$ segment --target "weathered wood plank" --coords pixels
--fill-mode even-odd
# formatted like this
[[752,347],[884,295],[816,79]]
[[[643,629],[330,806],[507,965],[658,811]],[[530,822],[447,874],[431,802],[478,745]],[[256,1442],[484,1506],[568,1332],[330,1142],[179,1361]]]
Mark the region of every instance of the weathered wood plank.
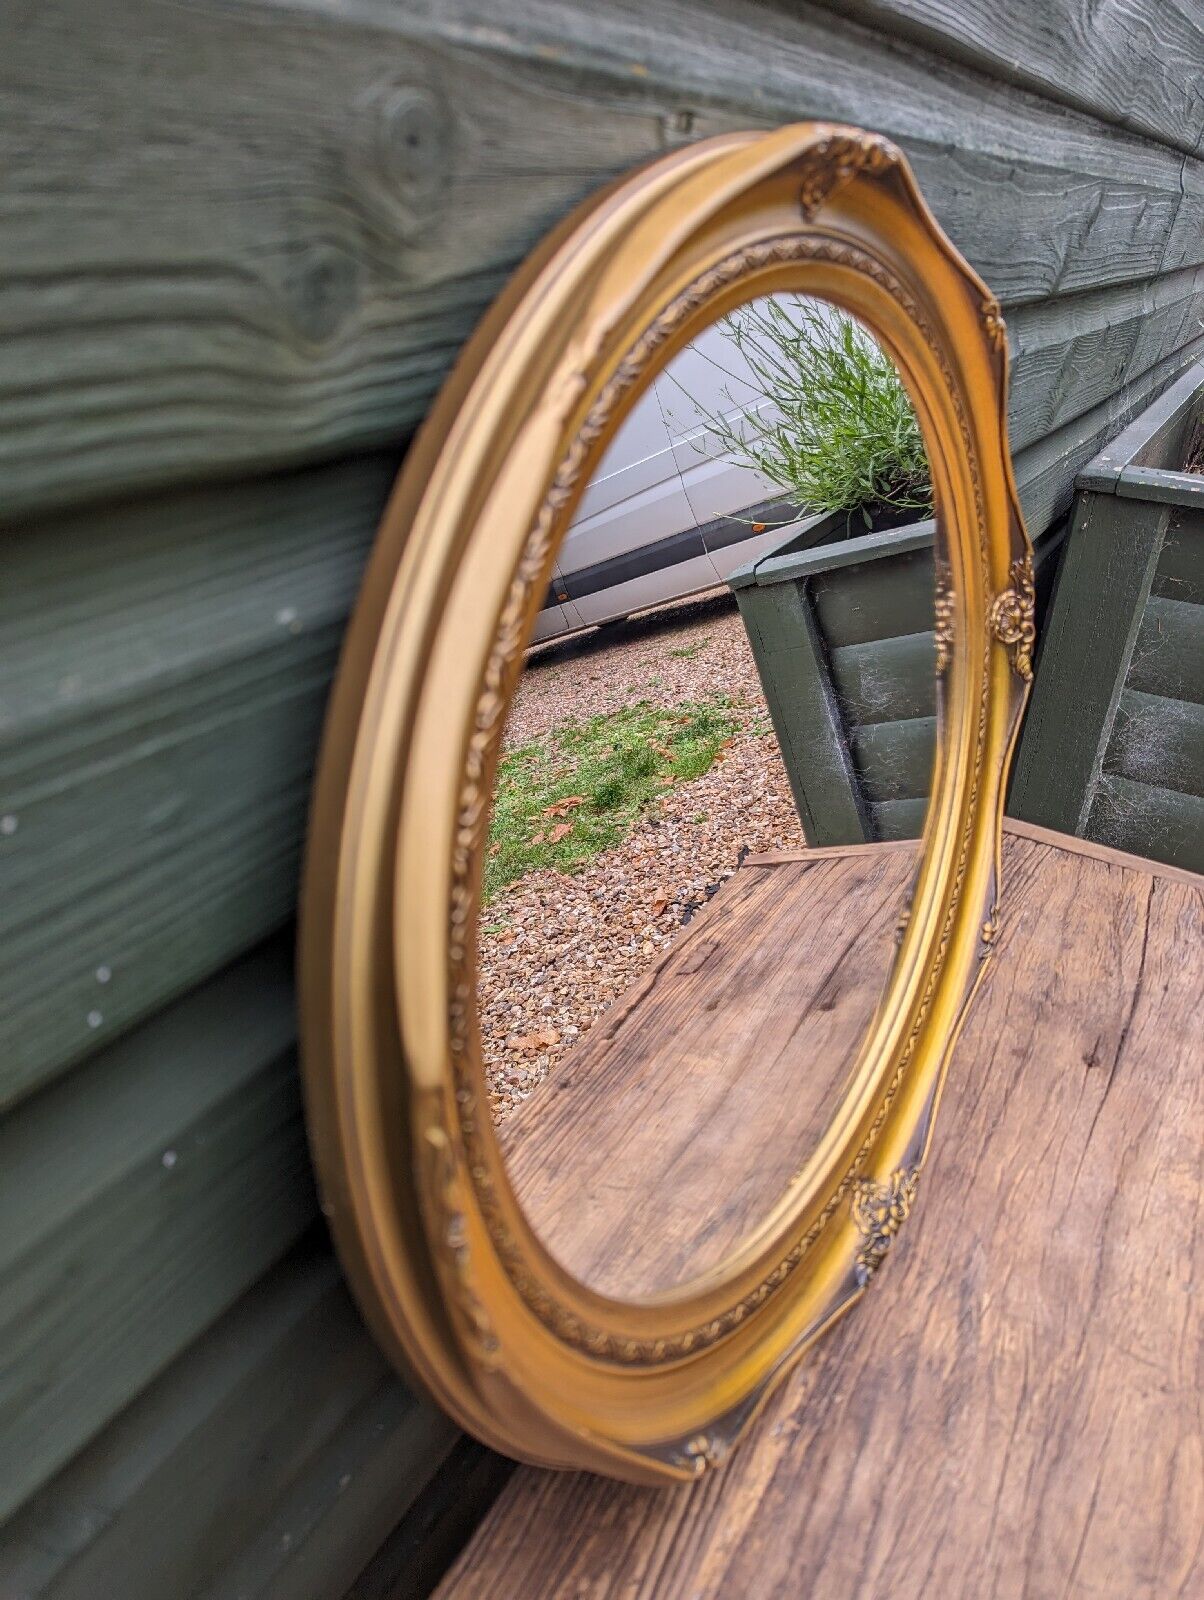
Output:
[[[430,1405],[409,1397],[359,1322],[325,1239],[311,1235],[251,1290],[6,1525],[0,1544],[0,1589],[36,1600],[95,1600],[99,1595],[161,1600],[165,1596],[214,1597],[245,1575],[247,1554],[270,1524],[277,1534],[276,1584],[287,1572],[289,1600],[324,1600],[340,1594],[356,1576],[365,1545],[407,1510],[417,1484],[433,1479],[445,1495],[457,1492],[442,1468],[457,1433]],[[310,1505],[305,1485],[315,1472],[333,1479],[325,1496]],[[370,1434],[350,1425],[366,1408],[375,1421]],[[387,1471],[391,1491],[382,1503],[378,1482]],[[262,1595],[263,1584],[249,1581],[243,1595]],[[312,1559],[319,1542],[325,1550],[320,1565]]]
[[1104,770],[1143,783],[1204,797],[1204,704],[1168,699],[1125,688],[1121,694],[1111,741],[1104,756]]
[[1201,384],[1204,380],[1204,362],[1190,364],[1180,376],[1162,390],[1147,408],[1122,428],[1087,465],[1080,475],[1079,486],[1110,493],[1119,493],[1121,483],[1132,466],[1159,467],[1180,466],[1193,415],[1199,411]]
[[498,1125],[515,1192],[530,1222],[561,1263],[596,1291],[625,1298],[666,1291],[717,1267],[771,1211],[826,1129],[893,964],[897,923],[914,869],[914,851],[886,850],[868,856],[802,861],[781,868],[742,868],[645,980],[628,991],[563,1060],[550,1081]]
[[1134,0],[1111,5],[1102,13],[1087,0],[1046,0],[1039,6],[983,0],[842,0],[839,8],[872,26],[975,67],[987,75],[1147,135],[1190,154],[1204,149],[1204,101],[1194,69],[1201,50],[1201,18],[1192,0],[1162,0],[1154,11]]
[[890,842],[919,839],[927,816],[927,797],[887,800],[875,803],[870,808],[873,827],[873,837],[879,841]]
[[1116,848],[1146,855],[1167,863],[1204,874],[1204,798],[1195,793],[1188,793],[1112,773],[1104,773],[1094,794],[1086,826],[1090,836]]
[[1008,314],[1012,366],[1009,390],[1009,438],[1013,451],[1021,450],[1097,406],[1106,405],[1181,348],[1198,342],[1204,293],[1204,272],[1195,267],[1141,282],[1114,286],[1018,306]]
[[1204,606],[1204,517],[1193,511],[1175,508],[1171,512],[1166,535],[1151,591],[1154,595]]
[[1186,372],[1204,353],[1204,337],[1173,353],[1129,385],[1118,390],[1107,402],[1092,408],[1020,452],[1013,461],[1022,508],[1031,534],[1037,537],[1070,509],[1077,475],[1107,443],[1167,387]]
[[0,1453],[7,1464],[0,1489],[0,1516],[7,1514],[87,1441],[282,1254],[314,1217],[316,1206],[305,1141],[295,1061],[290,947],[286,942],[257,953],[114,1045],[64,1082],[28,1102],[0,1123],[0,1210],[7,1219],[0,1264],[0,1337],[5,1351],[6,1379],[0,1403]]
[[0,836],[0,935],[6,951],[0,985],[0,1102],[10,1102],[237,955],[291,915],[312,768],[324,705],[344,622],[393,470],[393,457],[371,457],[231,488],[175,494],[96,513],[82,512],[0,537],[0,624],[6,664],[0,710],[0,811],[8,820]]
[[925,800],[929,794],[936,739],[936,717],[927,717],[903,722],[886,722],[859,726],[852,731],[851,744],[858,777],[864,795],[872,805],[887,801]]
[[851,726],[935,717],[936,703],[934,636],[930,630],[843,647],[830,652],[831,670],[846,721]]
[[1147,693],[1204,705],[1204,653],[1200,648],[1202,615],[1200,608],[1188,601],[1152,594],[1144,608],[1127,682],[1130,688]]
[[862,1304],[792,1374],[723,1471],[701,1484],[669,1493],[520,1468],[440,1592],[440,1600],[603,1593],[632,1600],[821,1594],[828,1600],[888,1594],[898,1600],[940,1595],[1096,1595],[1151,1600],[1204,1589],[1204,1475],[1197,1372],[1204,1353],[1204,1189],[1198,1156],[1204,1125],[1197,1022],[1204,1003],[1204,897],[1198,887],[1005,833],[1005,916],[993,974],[980,992],[951,1064],[929,1167],[892,1263]]
[[[701,16],[683,0],[617,0],[600,10],[575,0],[527,0],[509,11],[467,0],[436,6],[223,4],[130,0],[110,9],[57,0],[8,33],[1,84],[10,105],[0,155],[11,175],[3,203],[6,258],[0,436],[8,512],[143,485],[273,465],[401,437],[421,416],[450,359],[508,271],[553,219],[600,182],[685,137],[815,115],[876,123],[903,143],[941,223],[1008,303],[1137,282],[1204,261],[1204,181],[1191,158],[884,37],[831,14],[724,0]],[[136,95],[129,92],[129,39],[142,41]]]
[[889,553],[882,559],[817,575],[810,583],[818,623],[829,650],[916,632],[932,625],[934,602],[934,576],[931,546],[899,556]]

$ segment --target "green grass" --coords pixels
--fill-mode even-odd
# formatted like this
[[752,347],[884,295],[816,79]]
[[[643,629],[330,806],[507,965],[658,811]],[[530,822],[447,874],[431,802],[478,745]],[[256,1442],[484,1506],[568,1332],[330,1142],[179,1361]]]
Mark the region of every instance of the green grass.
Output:
[[674,785],[695,779],[707,771],[741,722],[729,698],[720,697],[700,702],[685,702],[670,710],[653,707],[645,701],[581,722],[570,722],[549,737],[506,751],[499,769],[485,873],[484,896],[486,903],[512,882],[542,867],[571,873],[601,851],[619,843],[639,817]]

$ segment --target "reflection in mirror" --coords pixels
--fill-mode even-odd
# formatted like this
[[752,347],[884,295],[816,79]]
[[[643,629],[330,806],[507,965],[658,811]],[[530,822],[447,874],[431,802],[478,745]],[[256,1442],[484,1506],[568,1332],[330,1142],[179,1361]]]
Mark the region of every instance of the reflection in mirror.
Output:
[[[915,528],[932,514],[926,456],[913,409],[892,362],[864,327],[830,305],[783,294],[751,302],[705,330],[654,377],[612,441],[575,511],[512,709],[496,784],[480,931],[480,1014],[491,1103],[514,1188],[538,1237],[588,1287],[628,1300],[676,1288],[719,1266],[761,1224],[820,1145],[886,983],[917,852],[896,842],[920,834],[935,732],[932,542]],[[808,841],[835,848],[808,858]]]

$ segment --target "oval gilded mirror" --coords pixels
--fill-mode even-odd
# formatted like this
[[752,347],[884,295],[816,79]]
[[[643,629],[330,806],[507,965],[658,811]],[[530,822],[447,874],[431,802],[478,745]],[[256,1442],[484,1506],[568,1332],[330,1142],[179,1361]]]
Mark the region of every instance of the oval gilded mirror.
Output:
[[[494,780],[477,944],[477,1009],[490,1110],[517,1202],[549,1254],[590,1289],[621,1299],[669,1292],[718,1269],[774,1211],[818,1147],[847,1092],[860,1044],[884,995],[915,866],[934,751],[936,693],[931,478],[918,419],[894,362],[865,326],[830,302],[780,291],[739,305],[703,329],[650,378],[590,475],[561,546],[503,734]],[[867,794],[852,828],[845,803],[818,817],[807,737],[837,739],[859,763],[849,779]],[[907,848],[808,853],[802,819],[844,842],[889,839]],[[839,720],[808,727],[806,703],[827,691]],[[807,659],[807,629],[822,631],[825,649]],[[889,638],[869,619],[889,607]]]
[[1006,763],[1032,668],[1031,570],[1004,438],[1006,343],[997,304],[934,224],[897,149],[859,130],[803,125],[704,142],[619,181],[562,225],[524,267],[470,342],[408,458],[381,529],[335,685],[314,804],[303,909],[302,1021],[309,1122],[328,1213],[354,1288],[383,1346],[479,1438],[523,1459],[655,1482],[694,1477],[722,1458],[788,1364],[866,1289],[916,1200],[945,1062],[998,928],[999,832]]

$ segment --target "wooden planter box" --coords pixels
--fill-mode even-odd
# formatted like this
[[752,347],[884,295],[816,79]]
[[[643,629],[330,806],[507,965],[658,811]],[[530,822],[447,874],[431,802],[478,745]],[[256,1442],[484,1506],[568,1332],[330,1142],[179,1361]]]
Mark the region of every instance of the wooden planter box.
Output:
[[[773,552],[738,570],[730,578],[748,634],[804,832],[810,845],[830,845],[919,836],[926,810],[935,738],[935,677],[933,619],[935,523],[929,520],[828,544],[837,520],[807,530],[804,550],[791,530]],[[1036,560],[1040,608],[1058,539],[1055,535],[1039,545]]]
[[1195,423],[1204,410],[1204,363],[1187,372],[1080,473],[1065,560],[1041,642],[1034,693],[1021,740],[1009,810],[1029,821],[1197,871],[1204,871],[1204,478],[1180,471]]

